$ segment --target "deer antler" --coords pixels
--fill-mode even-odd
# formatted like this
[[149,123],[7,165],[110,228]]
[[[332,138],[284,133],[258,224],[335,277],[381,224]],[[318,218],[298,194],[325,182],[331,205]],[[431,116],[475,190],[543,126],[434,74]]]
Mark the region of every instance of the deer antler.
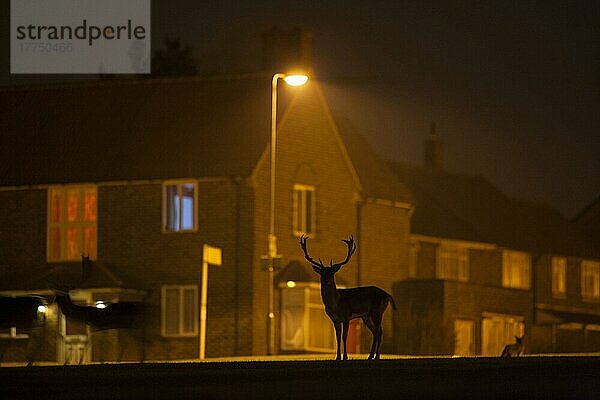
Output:
[[308,237],[303,235],[300,238],[300,244],[305,256],[306,260],[313,265],[313,270],[314,268],[317,273],[321,273],[321,269],[325,267],[322,262],[320,258],[318,263],[317,262],[309,256],[306,244]]
[[352,235],[350,235],[349,239],[345,240],[341,240],[347,245],[348,249],[347,255],[345,259],[345,260],[340,263],[335,263],[337,264],[330,263],[330,267],[334,269],[334,273],[338,271],[343,265],[347,264],[352,256],[356,250],[356,245],[355,243]]

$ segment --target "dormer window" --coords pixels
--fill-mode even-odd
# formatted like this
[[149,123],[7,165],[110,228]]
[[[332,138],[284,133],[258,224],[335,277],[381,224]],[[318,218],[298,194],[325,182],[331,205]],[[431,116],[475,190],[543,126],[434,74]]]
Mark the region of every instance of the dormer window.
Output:
[[308,235],[313,235],[316,231],[316,204],[315,187],[309,185],[295,184],[293,190],[293,232],[295,236]]

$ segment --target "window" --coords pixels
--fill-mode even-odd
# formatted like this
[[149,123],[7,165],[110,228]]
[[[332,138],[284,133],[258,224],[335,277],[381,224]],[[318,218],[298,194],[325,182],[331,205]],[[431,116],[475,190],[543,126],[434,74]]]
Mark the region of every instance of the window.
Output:
[[197,183],[192,181],[179,181],[177,182],[166,182],[163,186],[163,231],[170,232],[197,231]]
[[485,314],[482,323],[482,355],[489,356],[499,356],[505,345],[515,343],[515,336],[523,337],[524,333],[524,323],[522,317],[490,314]]
[[503,254],[502,281],[502,285],[509,288],[528,289],[530,288],[531,257],[528,253],[522,252],[505,250]]
[[600,299],[600,262],[585,260],[581,262],[581,294],[584,299]]
[[453,245],[443,244],[437,248],[437,257],[436,274],[438,279],[444,279],[462,281],[468,281],[469,277],[468,248],[456,246]]
[[161,330],[162,336],[169,337],[174,337],[197,336],[198,332],[198,321],[199,317],[198,306],[198,291],[197,286],[193,285],[179,286],[162,286],[162,310],[161,315],[162,325]]
[[312,186],[296,184],[293,191],[293,231],[294,235],[299,236],[306,234],[310,235],[316,233],[316,203],[315,188]]
[[330,352],[335,350],[336,343],[334,327],[325,312],[321,297],[319,285],[302,286],[298,284],[292,288],[288,287],[282,288],[281,350],[295,350],[325,352]]
[[47,224],[47,258],[48,262],[69,261],[79,261],[82,254],[88,254],[94,261],[97,257],[97,188],[93,186],[60,186],[48,189]]
[[566,257],[552,257],[552,292],[553,296],[558,297],[564,297],[566,293]]
[[30,334],[26,333],[20,333],[17,331],[17,327],[13,326],[13,327],[2,329],[0,329],[0,338],[3,339],[28,339]]
[[469,320],[460,319],[456,319],[454,322],[455,347],[454,354],[458,356],[470,356],[474,355],[474,325],[473,321]]

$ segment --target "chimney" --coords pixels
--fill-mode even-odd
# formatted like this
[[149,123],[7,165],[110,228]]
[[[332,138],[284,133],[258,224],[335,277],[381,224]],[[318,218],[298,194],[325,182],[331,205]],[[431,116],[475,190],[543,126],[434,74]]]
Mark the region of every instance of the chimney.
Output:
[[435,122],[432,122],[431,127],[431,131],[429,137],[425,140],[424,159],[424,164],[425,168],[437,170],[443,170],[443,144],[440,139],[436,132]]
[[270,30],[263,33],[263,70],[273,73],[279,72],[298,71],[308,72],[312,70],[312,34],[299,28],[295,28],[291,30],[287,31],[275,26]]

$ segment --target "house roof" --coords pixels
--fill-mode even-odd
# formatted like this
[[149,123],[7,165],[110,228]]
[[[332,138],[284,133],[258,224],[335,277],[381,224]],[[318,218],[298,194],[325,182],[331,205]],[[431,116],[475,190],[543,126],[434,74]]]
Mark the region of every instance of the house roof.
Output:
[[47,289],[65,289],[78,288],[82,289],[101,288],[131,288],[122,278],[118,276],[107,266],[94,261],[85,265],[76,263],[58,264],[54,265],[49,268],[45,266],[37,266],[27,270],[3,267],[0,275],[1,287],[13,290],[28,290],[33,291]]
[[413,203],[414,199],[410,190],[395,176],[386,163],[382,162],[380,158],[362,135],[360,135],[350,120],[346,117],[340,114],[334,114],[334,120],[340,134],[347,150],[350,158],[355,168],[364,193],[369,197],[391,200],[408,203]]
[[[0,121],[0,155],[5,167],[0,179],[0,186],[17,186],[24,185],[200,177],[250,176],[270,141],[271,79],[265,73],[207,78],[181,78],[110,80],[97,82],[0,89],[0,106],[5,116]],[[337,115],[334,122],[366,196],[405,202],[411,202],[410,193],[394,176],[361,135],[357,133],[348,119]],[[288,102],[284,93],[280,92],[280,116]]]
[[580,231],[587,235],[598,244],[600,244],[600,197],[598,197],[586,207],[575,217],[573,221]]
[[250,174],[267,144],[270,130],[270,80],[262,74],[208,79],[187,78],[122,80],[9,89],[0,90],[0,106],[7,117],[0,120],[1,141],[0,154],[7,168],[0,178],[0,186],[15,185],[150,179],[160,179],[189,176],[206,177]]
[[557,211],[544,204],[529,202],[508,197],[482,177],[451,173],[443,171],[410,166],[398,163],[391,163],[391,168],[416,196],[416,209],[411,222],[412,233],[444,238],[496,244],[500,246],[542,254],[550,253],[571,256],[599,257],[598,250],[564,217]]

